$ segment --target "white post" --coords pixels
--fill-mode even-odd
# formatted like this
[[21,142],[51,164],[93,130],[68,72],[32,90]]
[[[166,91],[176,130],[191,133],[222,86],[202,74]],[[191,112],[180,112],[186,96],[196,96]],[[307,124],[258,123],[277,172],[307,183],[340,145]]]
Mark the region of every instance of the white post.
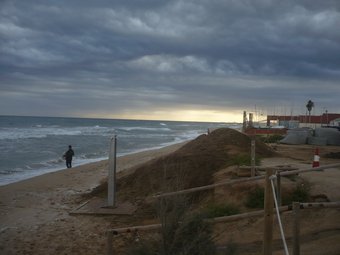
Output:
[[110,144],[109,157],[109,164],[108,169],[109,167],[108,180],[108,206],[113,207],[115,207],[116,197],[116,147],[117,141],[116,134],[115,136],[111,138]]

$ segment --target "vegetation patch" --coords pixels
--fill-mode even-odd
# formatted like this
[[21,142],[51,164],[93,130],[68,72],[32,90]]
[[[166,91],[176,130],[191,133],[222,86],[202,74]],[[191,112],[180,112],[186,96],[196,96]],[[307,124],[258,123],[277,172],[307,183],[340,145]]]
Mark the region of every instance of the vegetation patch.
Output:
[[287,196],[283,196],[283,204],[287,204],[286,205],[293,203],[291,202],[309,202],[311,197],[310,194],[310,185],[307,183],[300,183],[300,184],[296,186],[292,193],[288,194]]
[[235,205],[227,204],[222,204],[218,205],[210,205],[206,207],[203,211],[203,213],[204,217],[208,218],[212,218],[226,216],[234,215],[240,213],[240,211]]
[[245,204],[247,208],[264,208],[264,188],[258,186],[250,192],[248,193]]
[[157,240],[147,240],[142,243],[139,243],[135,246],[130,248],[128,254],[131,255],[142,255],[146,254],[163,255],[171,255],[175,254],[182,255],[190,255],[194,254],[199,255],[211,255],[216,254],[216,249],[212,237],[212,230],[210,224],[204,221],[202,215],[196,214],[191,214],[187,211],[190,205],[184,197],[176,197],[171,199],[161,199],[158,204],[158,213],[162,226],[160,233],[160,238]]
[[259,136],[259,138],[260,140],[265,143],[277,143],[284,138],[284,136],[276,134],[273,135],[261,136]]
[[[242,166],[247,165],[251,165],[251,156],[248,154],[237,154],[232,160],[232,164],[235,165]],[[261,162],[261,158],[257,156],[255,158],[255,165],[259,166]]]

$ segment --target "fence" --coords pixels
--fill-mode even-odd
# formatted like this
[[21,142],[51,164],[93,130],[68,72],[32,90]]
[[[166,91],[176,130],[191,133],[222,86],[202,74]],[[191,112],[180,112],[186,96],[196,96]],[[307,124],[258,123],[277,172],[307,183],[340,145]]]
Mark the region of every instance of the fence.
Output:
[[[336,202],[320,203],[294,203],[290,206],[280,206],[278,201],[281,201],[281,192],[275,192],[275,190],[281,190],[281,186],[280,177],[283,176],[293,175],[306,172],[318,171],[340,167],[340,163],[314,168],[310,168],[288,171],[278,171],[273,175],[273,167],[266,169],[266,176],[259,176],[234,180],[222,182],[205,186],[188,189],[179,191],[160,194],[155,195],[154,198],[168,197],[176,195],[187,194],[199,191],[212,189],[216,187],[257,180],[265,179],[266,183],[265,188],[265,199],[264,210],[257,211],[229,216],[219,217],[207,220],[208,222],[215,223],[227,222],[234,221],[246,218],[264,215],[264,223],[263,252],[264,255],[272,255],[273,223],[273,211],[277,212],[278,220],[280,222],[280,212],[283,212],[293,210],[294,220],[295,223],[293,241],[293,255],[299,255],[299,210],[302,209],[325,208],[331,208],[340,207],[340,201]],[[111,229],[107,231],[107,255],[114,255],[113,242],[113,237],[117,234],[160,229],[163,225],[159,224],[152,224],[154,225],[137,226]],[[281,222],[280,230],[286,254],[289,254],[283,231]],[[274,186],[274,180],[276,180],[276,189]],[[275,202],[275,208],[272,207]]]

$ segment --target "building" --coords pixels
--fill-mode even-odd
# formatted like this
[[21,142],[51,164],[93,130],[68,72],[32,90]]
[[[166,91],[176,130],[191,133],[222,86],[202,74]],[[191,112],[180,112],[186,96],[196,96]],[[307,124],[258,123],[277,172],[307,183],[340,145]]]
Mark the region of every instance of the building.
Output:
[[268,115],[267,118],[267,126],[279,125],[288,128],[308,127],[313,128],[325,126],[338,126],[335,124],[340,124],[338,119],[340,119],[340,114],[332,113],[325,113],[319,116],[315,115],[302,115],[296,116],[274,115]]

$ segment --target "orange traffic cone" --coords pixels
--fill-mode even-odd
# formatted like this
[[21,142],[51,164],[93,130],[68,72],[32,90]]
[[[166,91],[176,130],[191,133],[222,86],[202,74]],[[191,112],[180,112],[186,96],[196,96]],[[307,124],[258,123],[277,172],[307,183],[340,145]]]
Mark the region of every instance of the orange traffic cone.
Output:
[[320,159],[319,152],[319,148],[316,148],[315,151],[314,158],[312,166],[313,168],[321,166],[320,165],[320,161],[319,163]]

